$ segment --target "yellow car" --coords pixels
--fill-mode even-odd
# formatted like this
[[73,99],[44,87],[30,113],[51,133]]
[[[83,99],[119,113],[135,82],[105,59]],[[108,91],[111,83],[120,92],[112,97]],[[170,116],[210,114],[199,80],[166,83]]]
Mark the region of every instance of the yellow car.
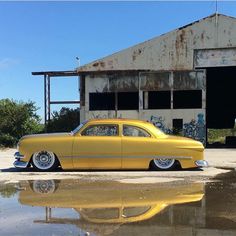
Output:
[[202,143],[191,139],[182,137],[167,135],[157,128],[151,123],[139,120],[121,119],[94,119],[81,123],[72,133],[63,133],[32,135],[22,137],[18,144],[18,151],[15,155],[16,160],[14,163],[14,167],[24,168],[32,166],[37,170],[44,171],[48,171],[53,170],[60,166],[63,169],[139,169],[170,170],[179,166],[183,168],[206,167],[207,163],[204,159],[204,148]]
[[[19,202],[24,205],[39,206],[53,208],[72,208],[79,213],[82,218],[89,222],[98,223],[125,223],[141,221],[149,219],[162,211],[170,205],[187,203],[200,201],[204,195],[204,183],[188,183],[184,182],[148,184],[126,184],[113,181],[97,181],[75,180],[63,180],[58,183],[53,180],[35,180],[30,182],[26,182],[20,186],[22,190],[19,195]],[[49,218],[47,223],[63,222],[74,222],[64,216],[63,218]],[[77,217],[76,222],[79,221]]]

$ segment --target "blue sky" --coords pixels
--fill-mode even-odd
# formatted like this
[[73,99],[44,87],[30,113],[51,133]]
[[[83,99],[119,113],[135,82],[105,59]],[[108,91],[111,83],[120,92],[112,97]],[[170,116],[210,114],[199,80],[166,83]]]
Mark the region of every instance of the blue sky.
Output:
[[[7,98],[26,101],[30,100],[35,101],[37,106],[40,107],[38,114],[43,117],[43,78],[39,76],[32,76],[31,71],[64,70],[73,70],[79,65],[75,57],[80,57],[81,65],[131,46],[207,16],[215,12],[215,1],[202,1],[194,2],[186,1],[180,2],[176,1],[172,2],[167,1],[157,2],[58,2],[53,2],[0,2],[0,79],[0,99]],[[52,100],[75,100],[79,98],[78,90],[77,79],[73,77],[59,78],[52,79]],[[236,2],[219,1],[218,8],[219,13],[236,17]],[[60,108],[52,106],[52,111]]]

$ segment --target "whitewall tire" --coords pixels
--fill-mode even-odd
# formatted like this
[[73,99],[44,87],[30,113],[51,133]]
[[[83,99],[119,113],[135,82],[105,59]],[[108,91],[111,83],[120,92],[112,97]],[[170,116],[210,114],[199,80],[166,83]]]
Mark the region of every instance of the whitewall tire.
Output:
[[175,159],[158,158],[157,158],[153,160],[151,164],[152,169],[157,170],[172,170],[176,167],[176,163]]
[[58,167],[58,161],[56,157],[53,152],[45,151],[41,151],[33,154],[32,159],[32,164],[35,169],[41,171],[49,171],[53,170]]

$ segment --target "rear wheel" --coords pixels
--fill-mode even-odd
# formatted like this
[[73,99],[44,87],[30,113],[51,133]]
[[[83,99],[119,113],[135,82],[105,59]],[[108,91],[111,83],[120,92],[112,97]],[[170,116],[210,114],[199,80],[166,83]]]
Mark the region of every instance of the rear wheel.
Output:
[[57,165],[59,164],[57,159],[53,152],[44,151],[40,151],[33,154],[32,160],[32,164],[35,169],[41,171],[50,171],[55,169],[59,166]]
[[153,160],[151,164],[151,168],[154,170],[171,170],[175,169],[176,165],[176,163],[175,159],[169,159],[161,158],[157,158]]

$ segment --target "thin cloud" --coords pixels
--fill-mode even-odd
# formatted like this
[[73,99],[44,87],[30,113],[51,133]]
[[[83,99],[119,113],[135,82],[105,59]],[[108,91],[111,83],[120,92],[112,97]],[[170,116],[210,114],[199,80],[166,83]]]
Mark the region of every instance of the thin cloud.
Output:
[[2,58],[4,59],[0,59],[0,69],[6,69],[19,63],[18,62],[18,61],[14,59],[10,58]]

